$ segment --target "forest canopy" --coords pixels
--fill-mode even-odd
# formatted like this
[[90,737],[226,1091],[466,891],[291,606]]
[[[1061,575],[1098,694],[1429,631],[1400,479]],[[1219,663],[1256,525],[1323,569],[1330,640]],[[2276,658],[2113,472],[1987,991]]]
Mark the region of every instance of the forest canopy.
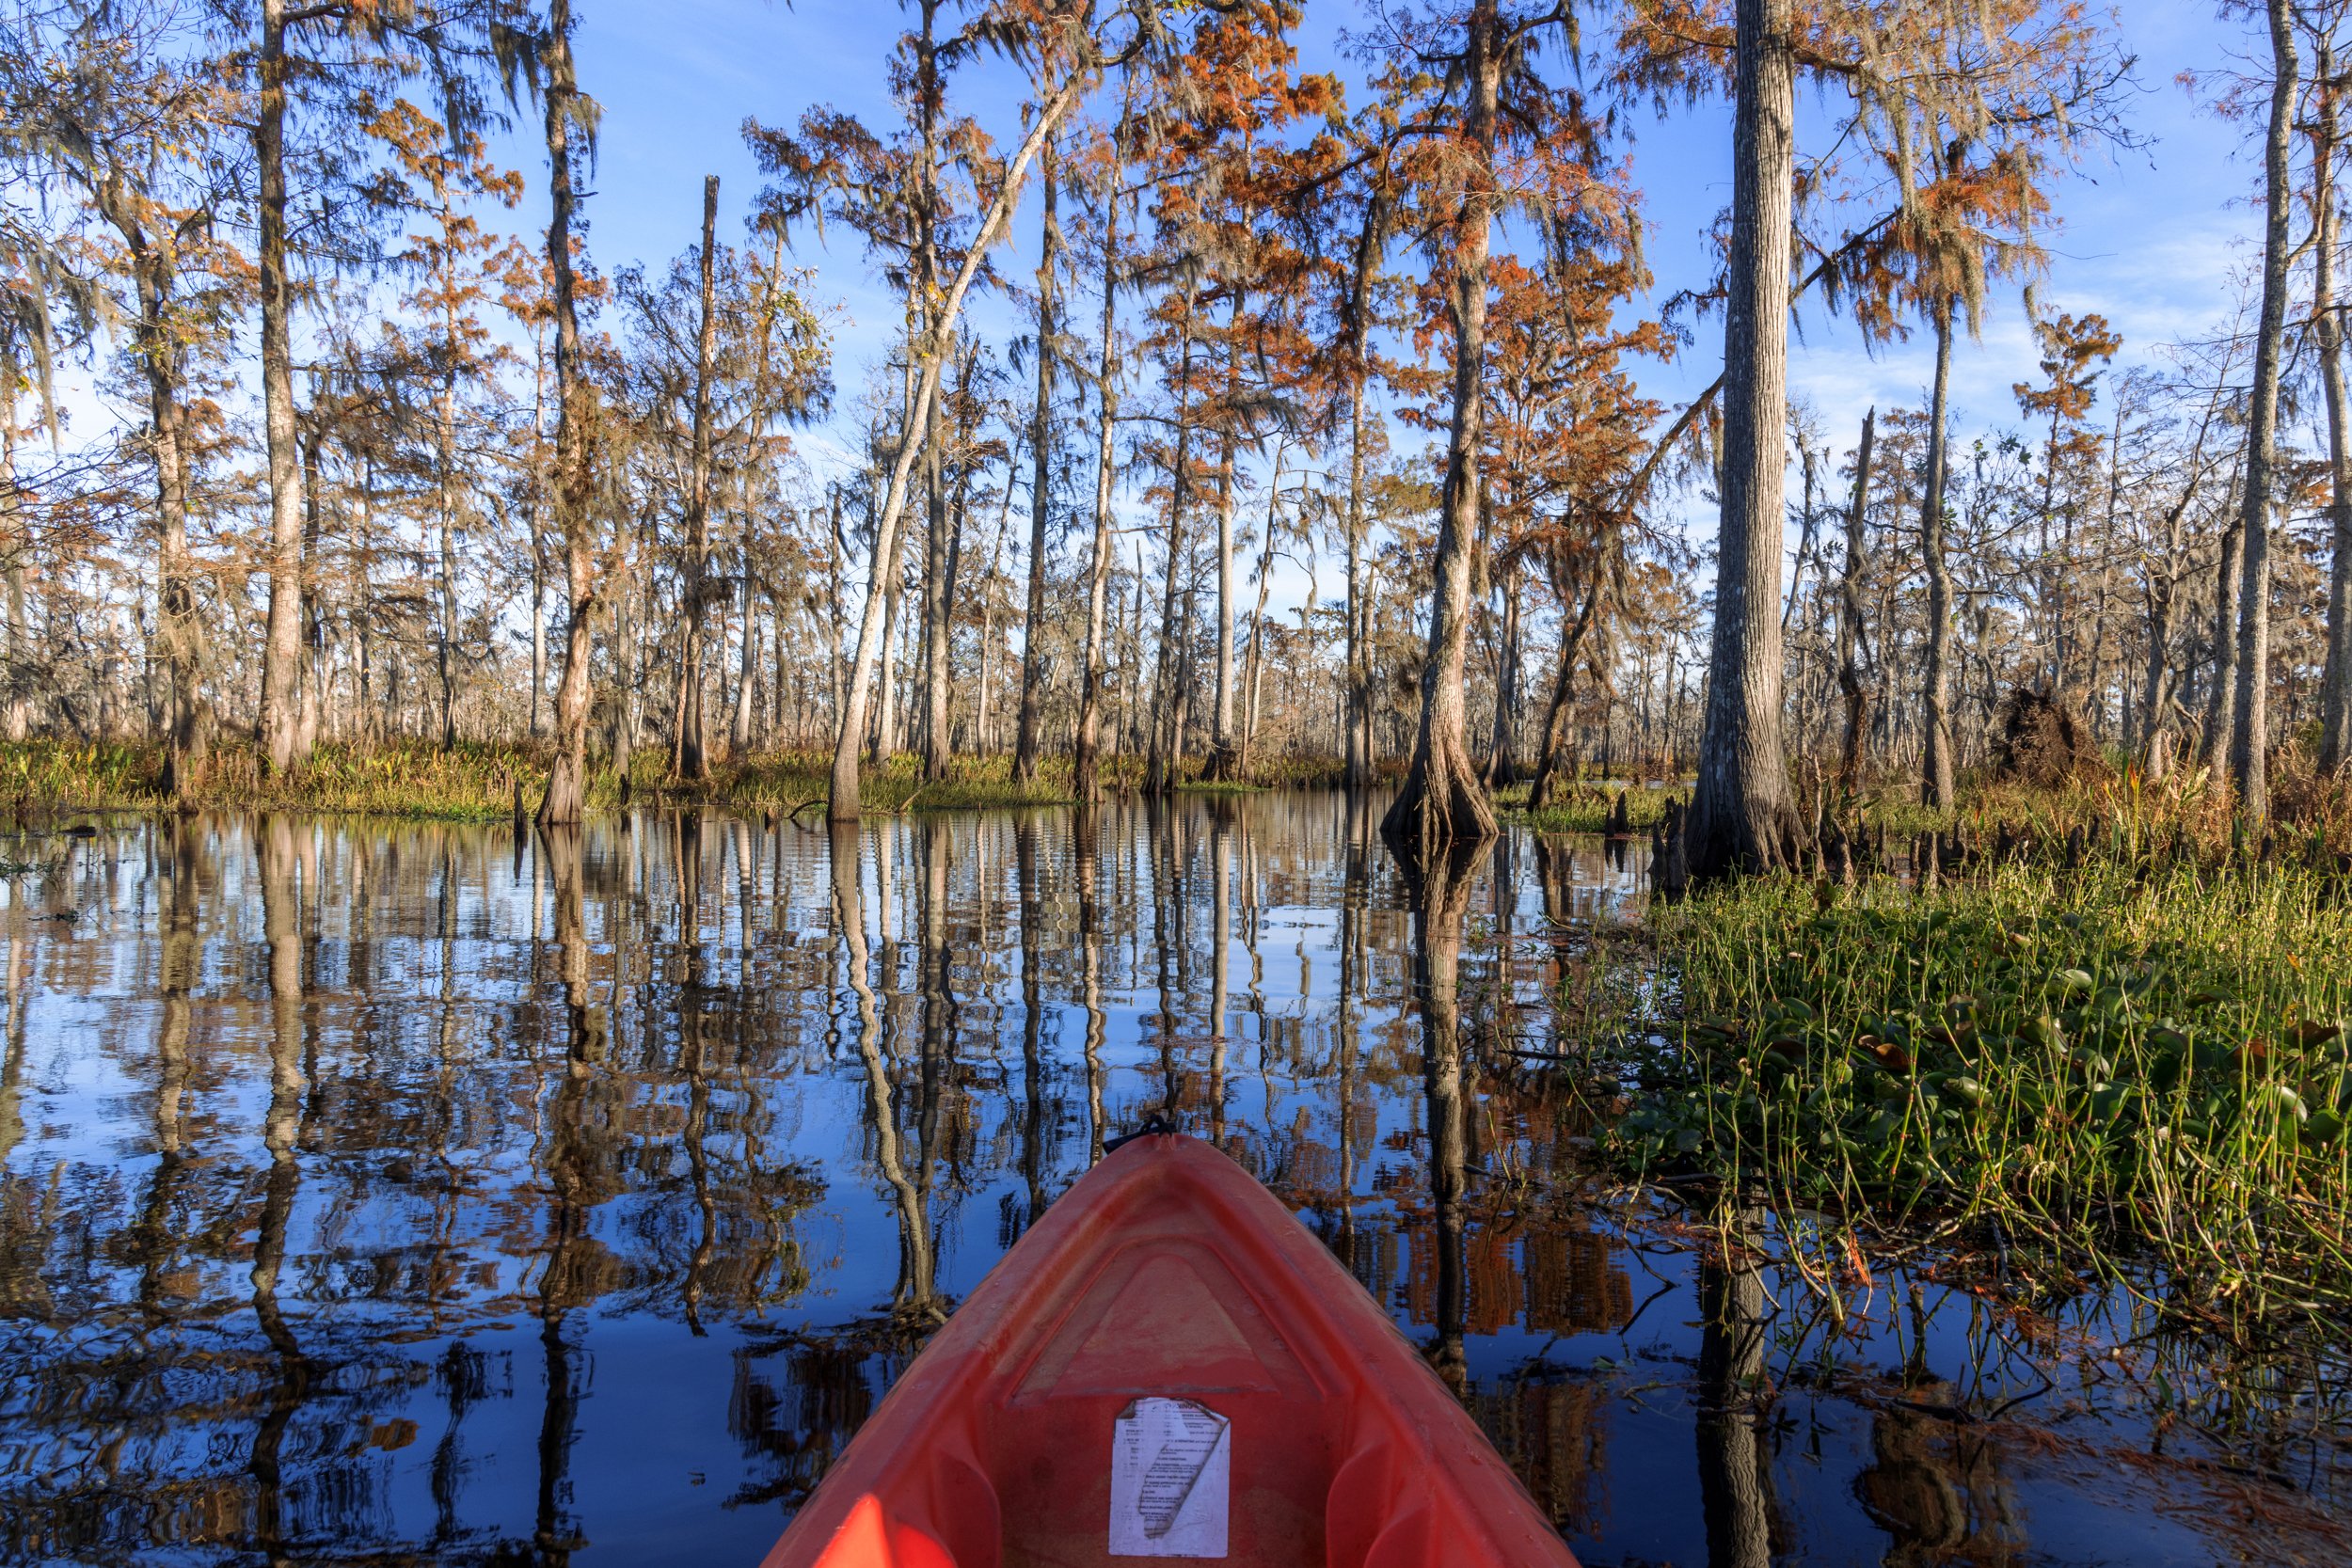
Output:
[[[542,821],[573,821],[615,779],[702,790],[763,759],[848,818],[876,761],[904,755],[933,784],[996,758],[1022,799],[1285,779],[1399,780],[1389,833],[1418,849],[1491,833],[1498,791],[1539,810],[1586,777],[1694,784],[1680,849],[1695,875],[1779,864],[1865,789],[1951,809],[1961,775],[2015,769],[2020,726],[2059,725],[2067,771],[2208,778],[2254,817],[2292,809],[2352,756],[2352,505],[2339,290],[2344,4],[2296,0],[2220,8],[2245,56],[2178,89],[2139,81],[2128,19],[2074,0],[1632,0],[1567,4],[906,0],[859,113],[787,68],[742,111],[740,177],[680,169],[703,216],[661,256],[604,254],[591,224],[605,121],[574,49],[598,14],[563,0],[9,0],[0,36],[0,266],[6,736],[145,748],[158,798],[199,800],[223,774],[297,778],[321,750],[503,748],[527,763]],[[2126,341],[2113,308],[2043,293],[2079,176],[2146,152],[2153,117],[2211,116],[2245,142],[2251,245],[2205,328],[2174,341]],[[1732,172],[1697,282],[1661,289],[1651,207],[1686,172],[1645,150],[1661,115],[1707,128]],[[1922,394],[1837,429],[1790,385],[1822,324],[1915,372]],[[2031,324],[2008,406],[1953,408],[1953,358],[2004,316]]]

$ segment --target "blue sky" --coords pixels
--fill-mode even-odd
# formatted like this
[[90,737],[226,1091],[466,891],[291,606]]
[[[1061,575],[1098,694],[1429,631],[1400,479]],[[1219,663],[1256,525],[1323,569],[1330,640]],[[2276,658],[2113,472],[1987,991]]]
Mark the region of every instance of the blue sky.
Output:
[[[658,265],[694,238],[704,174],[723,176],[723,221],[737,226],[759,182],[739,133],[746,115],[783,124],[821,102],[887,125],[886,55],[909,19],[894,4],[804,0],[792,8],[760,0],[579,0],[581,84],[604,107],[600,158],[587,206],[592,254],[608,273],[633,260]],[[2211,0],[2130,0],[2115,17],[2123,45],[2138,61],[2127,119],[2146,145],[2119,154],[2094,150],[2058,194],[2052,262],[2039,296],[2051,309],[2103,311],[2124,334],[2128,364],[2172,341],[2207,335],[2228,319],[2247,271],[2260,216],[2249,201],[2259,162],[2242,129],[2194,103],[2176,76],[2244,64],[2260,40],[2243,20],[2220,20]],[[1711,101],[1659,120],[1645,108],[1632,111],[1630,154],[1645,205],[1655,300],[1705,280],[1710,266],[1706,233],[1728,197],[1729,109]],[[1842,450],[1867,404],[1920,404],[1930,358],[1924,341],[1867,354],[1852,330],[1810,309],[1792,358],[1792,392],[1813,403]],[[1953,406],[1962,430],[2012,420],[2011,383],[2034,373],[2028,321],[2013,289],[1992,299],[1980,338],[1956,354]],[[847,394],[883,351],[897,308],[878,288],[853,241],[835,233],[829,250],[804,239],[799,260],[817,270],[815,295],[842,307],[837,379]],[[1014,67],[986,64],[957,79],[959,100],[1002,139],[1011,131],[1019,88]],[[1683,362],[1645,377],[1655,395],[1672,404],[1712,378],[1720,364],[1720,322],[1702,322]],[[1300,48],[1309,67],[1339,64],[1338,37],[1364,17],[1353,0],[1308,0]],[[1008,271],[1025,272],[1035,245],[1034,217],[1025,213],[1001,261]],[[507,152],[542,191],[543,156],[520,135]],[[972,317],[980,330],[1007,335],[1017,329],[1001,308],[982,301]],[[829,438],[819,430],[805,444],[822,463]]]

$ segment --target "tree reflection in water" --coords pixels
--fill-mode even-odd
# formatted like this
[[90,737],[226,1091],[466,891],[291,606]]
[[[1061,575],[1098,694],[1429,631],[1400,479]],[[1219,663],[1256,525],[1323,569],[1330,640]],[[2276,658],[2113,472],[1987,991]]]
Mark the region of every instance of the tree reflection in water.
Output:
[[[705,813],[645,812],[565,832],[202,816],[119,825],[1,884],[7,1019],[0,1083],[0,1556],[14,1560],[561,1563],[753,1560],[957,1301],[1120,1132],[1161,1113],[1231,1151],[1313,1227],[1412,1336],[1592,1560],[2161,1559],[2196,1536],[2127,1488],[2058,1476],[2039,1449],[1934,1412],[1994,1409],[2055,1363],[2057,1334],[2026,1335],[1928,1285],[1917,1322],[1872,1326],[1835,1347],[1800,1343],[1794,1280],[1630,1243],[1590,1205],[1589,1103],[1548,1057],[1556,993],[1580,984],[1591,925],[1636,892],[1639,872],[1588,842],[1518,837],[1407,879],[1372,832],[1379,804],[1283,795],[1105,803],[1089,812],[913,816],[823,831]],[[2116,1383],[2071,1386],[2088,1421],[2122,1409]]]

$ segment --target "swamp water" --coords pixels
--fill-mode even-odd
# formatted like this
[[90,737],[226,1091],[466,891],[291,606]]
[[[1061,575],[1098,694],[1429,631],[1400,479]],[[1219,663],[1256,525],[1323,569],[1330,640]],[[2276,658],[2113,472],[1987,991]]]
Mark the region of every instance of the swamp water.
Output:
[[1457,1391],[1587,1564],[2342,1562],[2352,1551],[2329,1523],[2352,1462],[2325,1416],[2343,1378],[2284,1352],[2236,1374],[2159,1331],[2154,1311],[2120,1291],[2026,1314],[1899,1265],[1846,1278],[1842,1323],[1795,1268],[1706,1265],[1670,1198],[1595,1199],[1591,1117],[1555,1059],[1554,1000],[1613,972],[1594,951],[1639,893],[1642,852],[1514,832],[1471,863],[1411,883],[1339,796],[1279,794],[1104,809],[1083,835],[1063,812],[885,818],[841,835],[710,815],[644,814],[521,846],[501,828],[235,817],[107,822],[95,838],[19,840],[5,893],[5,1060],[0,1072],[0,1558],[11,1562],[753,1564],[944,1315],[1114,1135],[1162,1111],[1232,1152],[1329,1244]]

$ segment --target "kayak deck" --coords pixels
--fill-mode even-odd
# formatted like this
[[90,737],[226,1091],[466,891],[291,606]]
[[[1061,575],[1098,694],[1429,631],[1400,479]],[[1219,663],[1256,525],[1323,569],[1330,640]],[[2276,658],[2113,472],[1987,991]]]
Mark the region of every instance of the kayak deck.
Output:
[[1333,1568],[1398,1568],[1429,1563],[1575,1566],[1573,1558],[1467,1415],[1361,1287],[1256,1180],[1209,1145],[1157,1134],[1125,1144],[1058,1199],[978,1287],[886,1397],[769,1555],[764,1568],[1061,1568],[1163,1558]]

